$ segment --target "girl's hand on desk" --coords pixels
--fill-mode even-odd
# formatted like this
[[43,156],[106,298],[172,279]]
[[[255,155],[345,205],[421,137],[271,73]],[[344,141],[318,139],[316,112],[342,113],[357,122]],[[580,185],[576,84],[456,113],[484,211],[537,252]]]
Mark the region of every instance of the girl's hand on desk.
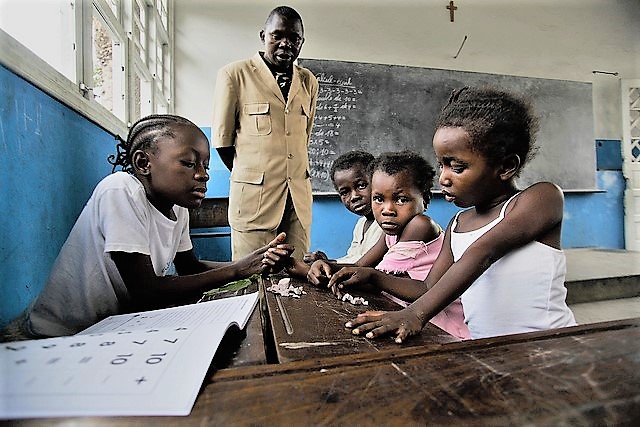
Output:
[[320,251],[315,251],[317,252],[308,252],[303,255],[303,261],[308,264],[312,264],[314,261],[319,260],[328,260],[327,256],[324,252]]
[[332,273],[332,269],[330,265],[324,260],[316,260],[310,267],[307,276],[308,281],[312,284],[316,286],[320,286],[327,283]]
[[340,299],[342,296],[344,288],[363,285],[371,283],[372,273],[376,270],[368,267],[342,267],[339,271],[332,275],[327,286],[331,291],[335,295]]
[[409,336],[419,334],[423,327],[422,320],[410,310],[406,308],[402,310],[393,312],[367,312],[360,314],[354,319],[346,323],[344,327],[351,328],[354,335],[364,334],[368,338],[374,338],[382,335],[395,333],[395,342],[401,344]]

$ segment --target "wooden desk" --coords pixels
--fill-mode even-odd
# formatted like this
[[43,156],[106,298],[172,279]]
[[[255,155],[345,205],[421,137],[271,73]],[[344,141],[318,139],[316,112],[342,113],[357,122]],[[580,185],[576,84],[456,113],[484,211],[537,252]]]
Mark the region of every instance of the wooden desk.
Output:
[[423,347],[397,347],[361,354],[313,359],[289,363],[220,370],[207,380],[189,417],[141,417],[22,420],[11,425],[60,425],[72,423],[92,426],[123,425],[160,425],[370,425],[391,424],[416,425],[633,425],[640,417],[640,318],[540,332]]
[[[282,296],[269,292],[265,292],[270,330],[264,333],[272,337],[277,362],[282,363],[312,358],[373,352],[399,347],[391,338],[373,340],[351,334],[344,324],[366,310],[384,310],[389,311],[400,310],[400,306],[381,295],[367,294],[363,295],[369,302],[368,306],[356,305],[338,300],[335,296],[326,290],[317,288],[306,282],[291,279],[294,286],[302,286],[307,294],[298,299]],[[433,325],[428,324],[420,335],[405,344],[410,347],[438,346],[444,343],[459,341],[456,337],[450,335]],[[275,276],[270,281],[277,283],[279,277]],[[265,288],[269,286],[268,282],[264,284]]]
[[239,295],[255,292],[260,292],[259,301],[249,319],[244,329],[232,328],[228,330],[220,343],[212,362],[212,368],[217,370],[227,368],[267,364],[267,359],[263,328],[264,320],[264,292],[261,284],[252,284],[245,289],[237,293]]

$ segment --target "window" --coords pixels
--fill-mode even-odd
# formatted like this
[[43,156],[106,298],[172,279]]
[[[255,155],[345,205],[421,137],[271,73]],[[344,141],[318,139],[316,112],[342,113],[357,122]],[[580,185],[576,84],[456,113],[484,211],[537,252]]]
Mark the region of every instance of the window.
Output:
[[[28,1],[0,0],[0,28],[37,55],[71,81],[76,81],[75,53],[74,46],[76,36],[74,22],[74,11],[70,1],[65,2],[56,0],[40,2]],[[33,13],[33,7],[39,8],[38,13]]]
[[45,1],[23,0],[0,0],[0,63],[102,126],[113,133],[126,134],[126,127],[144,115],[171,112],[173,83],[172,68],[171,12],[172,0],[49,0]]

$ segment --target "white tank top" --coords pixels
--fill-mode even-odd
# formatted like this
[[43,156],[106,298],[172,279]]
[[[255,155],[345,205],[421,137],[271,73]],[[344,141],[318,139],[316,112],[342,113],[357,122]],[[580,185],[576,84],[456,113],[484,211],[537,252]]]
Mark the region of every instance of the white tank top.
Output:
[[[575,319],[565,300],[567,291],[564,285],[566,270],[566,260],[563,251],[534,241],[507,254],[491,265],[461,296],[465,316],[472,338],[478,338],[550,329],[575,325]],[[455,216],[451,229],[451,248],[455,263],[462,257],[467,248],[504,218],[506,207],[518,193],[505,202],[498,217],[479,229],[467,232],[455,232],[459,213]]]

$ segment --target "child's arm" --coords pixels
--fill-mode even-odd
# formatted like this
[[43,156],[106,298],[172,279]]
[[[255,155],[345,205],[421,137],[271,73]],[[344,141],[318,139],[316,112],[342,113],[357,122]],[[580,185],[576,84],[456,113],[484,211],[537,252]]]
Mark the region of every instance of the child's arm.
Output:
[[363,267],[372,267],[377,265],[382,259],[388,250],[385,238],[384,232],[380,237],[376,244],[369,249],[355,264],[356,266]]
[[442,252],[426,279],[428,291],[420,298],[403,310],[382,315],[366,313],[347,323],[346,327],[354,327],[352,333],[357,334],[364,333],[370,338],[389,333],[396,333],[396,342],[400,343],[410,336],[418,333],[433,316],[462,294],[474,281],[496,261],[506,254],[535,240],[559,249],[563,204],[563,195],[558,187],[550,183],[538,183],[525,190],[510,204],[502,221],[482,236],[467,249],[460,259],[444,271],[444,258],[451,260],[450,239],[451,223],[448,228]]
[[[365,283],[372,285],[377,291],[385,291],[390,294],[406,301],[414,301],[425,293],[427,289],[423,281],[419,280],[414,280],[408,277],[403,279],[371,268],[345,268],[331,278],[329,285],[333,293],[340,298],[343,288],[351,286],[362,287]],[[398,241],[417,241],[430,242],[437,238],[441,232],[441,228],[430,218],[422,213],[412,218],[403,229]],[[380,260],[387,250],[386,242]],[[384,243],[384,235],[381,239]]]
[[172,304],[193,300],[203,292],[217,286],[221,286],[226,283],[279,267],[291,253],[293,249],[290,245],[282,244],[286,236],[282,233],[272,242],[237,261],[206,264],[202,263],[196,259],[192,251],[187,251],[176,254],[174,262],[179,275],[187,272],[191,274],[175,276],[156,276],[150,256],[139,253],[111,252],[110,254],[118,269],[131,296],[135,309],[155,308]]
[[306,279],[308,273],[310,269],[309,265],[299,259],[291,258],[289,264],[285,266],[286,272],[292,276],[302,279]]
[[395,276],[376,269],[372,267],[344,267],[332,275],[327,286],[340,299],[346,288],[352,287],[378,292],[385,291],[393,295],[406,301],[414,301],[426,292],[427,289],[424,282],[419,280],[414,280],[407,276],[403,277]]

